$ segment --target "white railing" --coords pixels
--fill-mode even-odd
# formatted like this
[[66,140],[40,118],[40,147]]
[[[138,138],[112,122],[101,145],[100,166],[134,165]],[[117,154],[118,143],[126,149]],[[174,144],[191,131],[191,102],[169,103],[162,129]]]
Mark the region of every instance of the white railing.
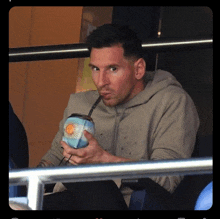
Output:
[[25,169],[9,170],[9,185],[21,185],[28,184],[28,206],[33,210],[42,210],[43,199],[44,185],[46,184],[58,182],[72,182],[93,181],[114,179],[118,178],[125,179],[129,179],[146,178],[152,176],[179,175],[209,174],[213,172],[212,171],[213,161],[211,157],[206,158],[196,158],[192,159],[172,160],[148,161],[131,162],[119,163],[110,163],[100,164],[86,165],[72,166],[44,168],[33,168]]

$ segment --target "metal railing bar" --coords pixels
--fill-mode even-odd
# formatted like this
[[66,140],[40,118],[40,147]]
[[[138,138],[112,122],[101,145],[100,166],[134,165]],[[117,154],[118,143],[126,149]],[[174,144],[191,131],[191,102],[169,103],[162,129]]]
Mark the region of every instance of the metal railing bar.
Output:
[[[13,48],[9,48],[9,62],[33,61],[46,60],[62,59],[73,58],[80,58],[89,57],[89,51],[85,43],[80,43],[78,44],[69,44],[57,45],[43,46],[29,47]],[[142,44],[144,51],[154,50],[158,52],[162,52],[166,51],[173,50],[195,49],[212,48],[213,40],[211,36],[204,38],[182,39],[173,39],[159,38],[154,40],[150,39],[146,42]]]
[[24,184],[28,183],[29,177],[33,176],[37,176],[42,182],[46,184],[60,181],[65,182],[83,181],[104,180],[115,178],[136,178],[153,176],[176,175],[201,174],[208,173],[212,173],[212,158],[196,158],[192,159],[172,160],[146,161],[118,163],[96,164],[90,165],[68,166],[64,167],[44,168],[34,168],[30,169],[10,170],[9,173],[9,184],[11,185]]
[[33,210],[38,210],[42,209],[43,199],[44,188],[44,184],[42,182],[39,178],[38,176],[31,176],[30,178],[29,176],[28,191],[27,197],[28,201],[28,206]]
[[196,40],[186,41],[170,42],[154,43],[142,44],[143,49],[144,48],[151,47],[159,47],[174,46],[187,45],[191,45],[191,44],[195,45],[200,44],[213,43],[213,40],[211,39],[206,39],[204,40]]
[[63,53],[82,52],[86,52],[90,51],[86,48],[85,49],[81,48],[83,49],[73,49],[61,50],[47,51],[43,51],[27,52],[13,53],[9,53],[9,56],[26,56],[35,55],[48,54]]
[[187,159],[177,160],[171,160],[149,161],[130,162],[122,163],[111,163],[87,165],[71,166],[65,167],[43,168],[12,170],[9,171],[9,185],[15,185],[28,184],[28,206],[33,210],[41,210],[43,203],[43,196],[44,184],[58,182],[68,182],[89,181],[106,180],[118,178],[127,179],[134,179],[147,177],[151,176],[176,175],[203,174],[207,174],[212,173],[212,168],[213,162],[211,157],[206,158]]

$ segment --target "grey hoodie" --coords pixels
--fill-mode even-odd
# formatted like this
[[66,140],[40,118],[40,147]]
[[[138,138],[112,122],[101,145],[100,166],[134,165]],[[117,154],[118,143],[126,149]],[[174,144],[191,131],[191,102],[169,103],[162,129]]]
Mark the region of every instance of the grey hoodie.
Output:
[[[199,120],[197,112],[193,102],[189,95],[183,89],[179,82],[169,73],[165,71],[159,70],[154,73],[154,79],[148,83],[144,90],[137,95],[127,103],[113,107],[108,107],[101,101],[93,112],[92,117],[95,124],[95,137],[103,148],[113,155],[140,160],[152,160],[175,159],[189,158],[193,151],[197,132],[199,125]],[[63,125],[68,116],[74,113],[88,114],[91,107],[98,97],[98,91],[89,91],[70,95],[67,107],[64,112],[63,120],[60,123],[59,130],[52,143],[51,149],[44,155],[42,159],[51,161],[55,167],[58,165],[63,157],[62,154],[63,150],[59,147],[63,134]],[[177,176],[167,176],[165,177],[153,177],[151,178],[167,190],[172,193],[183,177]]]

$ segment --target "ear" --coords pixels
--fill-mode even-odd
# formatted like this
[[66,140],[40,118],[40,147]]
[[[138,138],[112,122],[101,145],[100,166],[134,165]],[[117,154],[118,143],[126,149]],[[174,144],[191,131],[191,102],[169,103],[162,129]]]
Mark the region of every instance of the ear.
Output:
[[141,80],[145,74],[146,68],[146,63],[143,58],[141,58],[137,60],[134,64],[135,73],[135,77],[137,80]]

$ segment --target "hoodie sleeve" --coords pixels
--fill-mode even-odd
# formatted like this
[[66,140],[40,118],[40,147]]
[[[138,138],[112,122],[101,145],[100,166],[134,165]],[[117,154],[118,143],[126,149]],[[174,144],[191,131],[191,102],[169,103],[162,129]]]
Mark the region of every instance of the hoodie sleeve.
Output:
[[[168,92],[165,94],[161,104],[161,118],[154,133],[154,141],[152,147],[150,160],[176,159],[190,158],[193,151],[196,139],[196,135],[198,130],[199,124],[199,118],[194,104],[192,100],[186,92],[181,89],[177,89],[173,88],[172,92]],[[169,176],[165,177],[152,177],[152,179],[163,187],[167,190],[172,193],[183,178],[182,176]]]

